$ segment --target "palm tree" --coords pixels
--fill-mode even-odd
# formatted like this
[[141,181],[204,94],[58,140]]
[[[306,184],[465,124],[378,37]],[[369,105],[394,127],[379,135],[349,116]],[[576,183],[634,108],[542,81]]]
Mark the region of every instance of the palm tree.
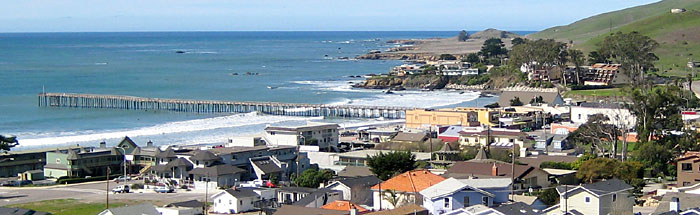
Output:
[[387,201],[395,208],[400,205],[400,197],[398,193],[394,190],[393,189],[391,190],[386,190],[385,193],[387,195],[383,195],[383,199]]
[[579,50],[575,49],[569,49],[568,52],[569,57],[571,62],[574,64],[575,68],[576,83],[580,85],[580,79],[581,67],[584,63],[585,60],[583,52]]

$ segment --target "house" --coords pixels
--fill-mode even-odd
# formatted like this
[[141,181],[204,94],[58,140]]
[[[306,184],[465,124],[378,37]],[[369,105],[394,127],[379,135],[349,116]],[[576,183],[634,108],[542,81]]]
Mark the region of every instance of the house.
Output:
[[258,201],[262,199],[259,193],[255,192],[255,190],[250,188],[239,188],[233,187],[220,192],[212,196],[213,205],[211,208],[211,212],[223,214],[232,214],[250,211],[257,209],[254,204]]
[[630,129],[634,127],[636,122],[636,118],[628,109],[624,108],[621,104],[609,103],[589,103],[585,102],[575,106],[571,106],[571,121],[576,124],[584,124],[588,121],[590,117],[594,115],[601,114],[605,115],[608,119],[607,123],[618,126],[618,127]]
[[205,205],[204,203],[196,200],[188,200],[190,201],[177,202],[165,205],[165,206],[155,208],[163,215],[200,215],[204,214],[203,209]]
[[334,210],[341,211],[346,211],[351,212],[349,211],[355,210],[355,213],[363,213],[368,212],[368,210],[361,206],[351,202],[350,201],[336,200],[320,207],[322,209]]
[[5,215],[50,215],[50,213],[44,212],[35,211],[30,209],[19,208],[1,207],[0,208],[0,214]]
[[469,185],[454,178],[448,178],[419,192],[423,197],[423,207],[429,210],[431,214],[443,214],[452,211],[452,210],[466,207],[477,204],[481,204],[489,206],[493,205],[494,194]]
[[527,104],[535,98],[542,97],[543,104],[547,104],[549,106],[563,105],[564,101],[559,92],[555,91],[545,91],[541,92],[529,91],[503,91],[499,98],[498,103],[500,107],[507,107],[511,106],[511,100],[516,98],[520,100],[523,104]]
[[559,204],[546,209],[542,211],[549,215],[569,214],[567,213],[578,214],[603,215],[608,214],[613,215],[632,214],[635,199],[631,192],[633,187],[618,179],[613,179],[589,184],[585,184],[573,187],[563,186],[558,186],[556,189],[560,196]]
[[[46,152],[60,150],[58,151],[63,151],[71,149],[82,148],[79,146],[69,146],[67,147],[63,147],[51,149],[49,148],[38,149],[18,151],[0,151],[0,178],[15,177],[24,172],[32,170],[44,170],[44,166],[48,163],[54,163],[56,160],[47,162],[46,157]],[[56,165],[60,168],[65,168],[64,166]],[[48,177],[54,177],[50,175],[45,175]],[[89,150],[94,147],[88,147]]]
[[279,204],[291,204],[299,206],[308,207],[312,207],[317,208],[326,204],[333,201],[342,199],[342,195],[339,191],[326,188],[318,189],[314,188],[298,187],[281,187],[277,189],[275,196]]
[[392,137],[391,141],[395,142],[404,143],[419,143],[424,142],[428,140],[428,134],[423,132],[416,133],[404,132],[399,132],[393,137]]
[[396,135],[398,133],[397,128],[369,128],[365,129],[358,129],[359,137],[360,140],[373,142],[374,143],[378,143],[390,141],[392,137]]
[[115,208],[112,208],[106,209],[98,214],[99,215],[137,215],[135,214],[142,215],[162,215],[157,211],[156,207],[151,204],[139,204],[137,205],[127,206]]
[[[335,163],[336,165],[349,166],[366,166],[366,162],[367,156],[375,156],[381,153],[386,153],[393,152],[390,150],[379,150],[370,149],[364,150],[353,151],[342,153],[337,154],[338,159]],[[411,152],[411,154],[415,155],[417,161],[426,161],[430,160],[431,153],[421,152]]]
[[498,112],[487,108],[456,107],[458,108],[428,109],[414,109],[406,111],[406,127],[411,128],[422,128],[428,126],[435,126],[439,127],[450,126],[463,126],[468,127],[468,126],[491,125],[497,125],[498,116]]
[[578,129],[578,128],[581,124],[574,123],[568,122],[563,122],[559,123],[551,123],[550,126],[551,126],[550,131],[551,134],[567,135],[572,132],[573,132]]
[[253,167],[254,172],[257,178],[261,180],[268,180],[272,179],[276,177],[279,180],[283,180],[282,176],[285,176],[283,169],[287,169],[287,164],[284,164],[275,158],[276,157],[269,156],[264,157],[250,158],[250,161]]
[[112,174],[122,173],[124,157],[122,152],[116,148],[78,148],[52,151],[46,152],[46,157],[47,163],[44,167],[44,175],[57,178],[63,176],[74,177],[97,176],[105,176],[109,167]]
[[41,170],[31,170],[18,174],[18,179],[23,181],[26,180],[32,181],[39,180],[44,180],[44,172]]
[[374,210],[392,209],[408,203],[421,204],[423,199],[419,192],[446,179],[426,170],[413,170],[400,174],[372,187],[373,195],[373,206]]
[[279,126],[269,126],[264,129],[265,133],[264,138],[268,146],[311,146],[309,147],[302,147],[310,149],[316,147],[318,151],[324,151],[328,152],[333,151],[338,151],[338,143],[339,139],[338,124],[326,123],[312,123],[304,126],[291,126],[287,127]]
[[696,184],[700,181],[700,152],[690,151],[684,154],[677,159],[677,169],[678,167],[677,174],[677,182],[679,186],[690,186]]
[[386,210],[378,211],[365,214],[367,215],[429,215],[428,210],[427,210],[421,206],[414,204],[407,204],[397,208]]
[[468,128],[464,128],[459,132],[460,136],[459,143],[463,146],[474,146],[485,147],[489,146],[494,147],[512,148],[514,144],[521,148],[524,148],[524,144],[527,137],[525,133],[518,130],[496,128],[470,127]]
[[510,163],[505,163],[489,160],[481,161],[475,160],[473,161],[468,161],[458,162],[448,169],[444,176],[447,177],[452,177],[460,179],[477,178],[506,178],[510,179],[512,176],[511,172],[514,170],[515,177],[515,190],[543,187],[547,187],[551,184],[548,178],[548,174],[544,171],[537,167],[516,164],[513,168]]
[[496,207],[490,207],[482,205],[476,205],[452,211],[453,212],[446,213],[446,215],[512,215],[516,214],[521,215],[538,215],[542,214],[541,210],[533,208],[526,204],[518,202],[503,204]]
[[221,164],[213,166],[203,167],[194,168],[188,172],[194,185],[194,189],[204,189],[211,188],[226,187],[235,186],[236,182],[240,181],[242,172],[243,173],[247,171],[236,167],[232,165],[224,164]]
[[372,175],[370,176],[354,177],[344,178],[340,178],[336,180],[329,183],[324,187],[326,188],[339,191],[342,195],[342,199],[351,201],[360,204],[372,204],[373,201],[371,187],[381,182],[376,176]]
[[314,208],[306,207],[291,205],[283,205],[272,215],[350,215],[350,211],[330,210],[331,209]]
[[443,127],[439,128],[438,137],[438,139],[442,140],[444,142],[454,142],[459,141],[460,137],[460,136],[459,132],[464,128],[461,126],[446,126],[448,127]]
[[241,181],[258,179],[259,177],[264,175],[263,172],[256,172],[253,161],[264,160],[272,160],[264,157],[274,157],[275,165],[284,166],[283,171],[281,174],[286,177],[293,173],[302,172],[311,167],[310,162],[305,152],[299,153],[298,154],[296,146],[282,146],[274,147],[263,145],[259,146],[249,147],[228,147],[208,149],[214,154],[222,159],[222,163],[234,166],[247,171],[241,174]]

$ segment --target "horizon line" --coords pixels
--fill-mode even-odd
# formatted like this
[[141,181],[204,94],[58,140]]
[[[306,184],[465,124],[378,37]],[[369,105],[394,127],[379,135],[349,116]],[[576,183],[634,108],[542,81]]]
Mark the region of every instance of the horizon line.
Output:
[[[463,30],[171,30],[163,30],[165,31],[155,30],[152,31],[148,30],[144,31],[19,31],[15,32],[11,31],[0,31],[0,34],[18,34],[41,33],[178,33],[201,32],[459,32]],[[542,30],[506,30],[496,29],[496,30],[506,31],[511,32],[538,32]],[[478,32],[486,30],[487,29],[482,30],[464,30],[470,32]],[[496,28],[486,28],[489,29],[494,29]]]

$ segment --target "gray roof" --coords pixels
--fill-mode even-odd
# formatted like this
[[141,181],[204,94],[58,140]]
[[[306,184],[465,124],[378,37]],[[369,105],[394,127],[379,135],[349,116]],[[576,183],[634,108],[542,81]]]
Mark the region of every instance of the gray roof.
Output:
[[351,188],[356,187],[365,187],[369,188],[381,182],[376,176],[372,175],[371,176],[353,177],[343,178],[339,180],[336,182],[341,183]]
[[235,190],[230,188],[224,191],[226,192],[233,196],[237,198],[256,197],[259,195],[253,191],[255,190],[248,188],[236,188]]
[[586,102],[578,104],[580,107],[593,108],[608,108],[617,109],[622,108],[624,107],[620,104],[614,103],[597,103]]
[[303,193],[312,193],[317,191],[319,190],[315,188],[299,187],[281,187],[276,190],[283,192]]
[[138,147],[138,144],[137,146],[133,140],[132,140],[127,136],[126,135],[118,145],[119,146],[124,145],[128,145],[132,148],[134,148]]
[[193,160],[203,161],[207,161],[220,160],[221,158],[217,156],[213,153],[210,151],[203,150],[199,150],[193,153],[195,154],[189,158]]
[[[160,215],[160,214],[152,204],[141,204],[137,205],[106,209],[109,211],[114,215]],[[101,213],[100,214],[104,214],[104,211]]]
[[63,170],[67,170],[69,168],[65,165],[52,163],[46,163],[48,164],[44,165],[44,168],[53,169]]
[[333,202],[328,199],[330,198],[325,198],[324,196],[330,193],[340,193],[340,191],[333,190],[326,188],[321,188],[323,189],[318,189],[315,191],[309,194],[303,198],[292,204],[295,205],[300,206],[304,206],[308,205],[318,198],[320,198],[324,200],[324,201],[326,201],[319,204],[324,205],[331,202]]
[[28,209],[18,208],[0,207],[0,214],[5,215],[49,215],[49,213],[45,212],[40,212]]
[[171,171],[169,167],[165,165],[154,165],[156,166],[152,166],[151,169],[152,170],[156,172],[169,172]]
[[413,133],[401,132],[397,134],[391,139],[394,141],[399,141],[416,142],[420,142],[424,141],[427,137],[427,134],[423,133]]
[[169,167],[193,167],[193,165],[191,162],[184,158],[178,158],[170,162],[165,166]]
[[438,152],[459,152],[458,150],[454,150],[451,145],[447,142],[444,143],[444,144]]
[[700,207],[700,194],[683,193],[675,192],[667,192],[660,201],[656,209],[653,214],[661,214],[665,212],[668,212],[670,208],[669,203],[673,197],[678,197],[680,205],[680,209],[684,211],[693,208]]
[[173,158],[177,157],[174,150],[172,148],[168,148],[164,151],[158,152],[156,155],[157,158]]
[[226,164],[222,164],[214,166],[202,168],[196,168],[190,171],[189,170],[189,174],[197,175],[212,176],[219,176],[224,175],[242,173],[247,171],[234,166]]
[[166,207],[175,207],[192,208],[200,208],[204,207],[204,203],[196,200],[188,200],[190,201],[177,202],[166,205]]
[[489,158],[487,153],[485,152],[484,147],[479,147],[479,149],[476,156],[475,156],[474,160],[488,160]]
[[263,174],[267,174],[281,172],[283,170],[268,157],[263,157],[265,158],[259,158],[251,159],[251,163],[260,169],[263,173]]
[[558,92],[538,92],[516,91],[503,91],[499,98],[498,103],[500,107],[510,107],[510,100],[516,97],[518,97],[520,101],[524,104],[529,104],[530,100],[536,97],[540,96],[543,98],[543,102],[550,105],[563,104],[563,100]]
[[440,197],[448,196],[466,189],[472,190],[480,193],[484,195],[493,197],[494,194],[485,191],[462,182],[460,180],[453,178],[448,178],[421,191],[419,193],[425,197],[432,199]]
[[368,167],[358,166],[348,166],[338,173],[338,176],[343,177],[353,177],[366,176],[370,176],[374,174],[371,171]]
[[537,215],[542,214],[539,210],[535,209],[528,205],[524,203],[520,202],[515,202],[508,204],[504,204],[494,208],[493,209],[500,212],[504,214],[509,214],[528,215]]
[[[633,189],[633,187],[627,184],[623,181],[618,179],[609,179],[611,180],[602,181],[590,184],[584,184],[577,187],[569,188],[567,192],[571,192],[577,189],[584,189],[594,194],[595,195],[600,196],[629,189]],[[561,194],[566,192],[566,186],[559,186],[555,189]]]

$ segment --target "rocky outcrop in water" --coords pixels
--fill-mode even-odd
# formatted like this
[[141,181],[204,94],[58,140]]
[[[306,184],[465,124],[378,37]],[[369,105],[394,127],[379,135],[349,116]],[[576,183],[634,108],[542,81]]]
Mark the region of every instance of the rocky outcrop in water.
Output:
[[394,90],[413,89],[443,89],[449,82],[448,78],[444,76],[428,75],[423,75],[419,76],[404,76],[406,77],[387,76],[373,77],[368,79],[364,82],[353,85],[353,87],[369,89],[390,89]]

